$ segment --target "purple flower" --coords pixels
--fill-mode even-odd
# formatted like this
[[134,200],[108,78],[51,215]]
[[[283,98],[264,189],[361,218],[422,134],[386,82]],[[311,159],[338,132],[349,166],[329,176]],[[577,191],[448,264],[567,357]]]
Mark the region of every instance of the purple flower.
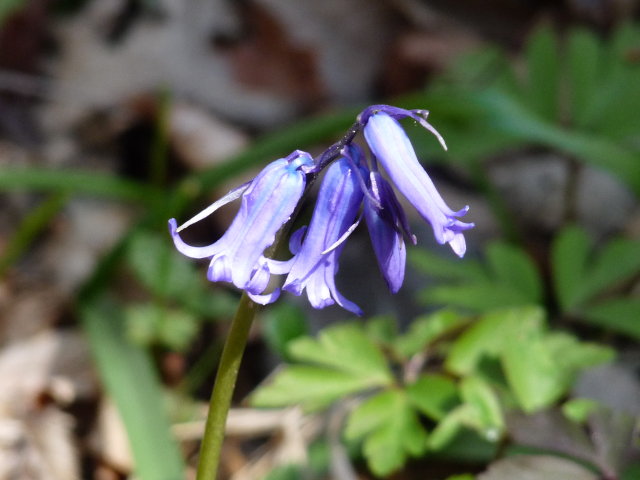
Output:
[[[264,250],[273,244],[277,232],[291,217],[304,191],[306,183],[306,173],[313,169],[313,160],[308,153],[296,151],[287,157],[274,161],[262,170],[253,181],[231,192],[225,197],[209,207],[178,229],[174,218],[169,221],[170,231],[176,248],[183,254],[192,258],[211,258],[207,276],[210,281],[224,281],[229,282],[246,291],[255,302],[263,304],[270,303],[276,300],[280,293],[279,288],[268,294],[263,294],[269,283],[271,274],[286,274],[289,264],[264,258]],[[199,247],[190,246],[183,242],[178,233],[182,229],[209,215],[223,205],[239,197],[241,195],[241,206],[229,228],[219,240],[209,246]]]
[[289,273],[284,284],[283,289],[299,296],[306,289],[308,298],[312,306],[319,309],[335,303],[360,316],[362,312],[358,306],[341,295],[335,284],[335,276],[338,270],[338,260],[346,239],[359,223],[356,219],[363,197],[363,191],[353,167],[358,168],[351,160],[342,157],[328,168],[322,183],[309,227],[304,227],[291,235],[290,248],[294,255]]
[[409,117],[417,121],[436,136],[446,149],[443,139],[426,120],[428,112],[421,110],[410,111],[383,105],[377,105],[368,108],[360,114],[359,121],[364,127],[365,138],[373,154],[382,165],[395,186],[418,211],[423,218],[431,224],[437,242],[441,244],[448,243],[456,254],[462,258],[466,250],[465,238],[462,232],[475,226],[471,223],[464,223],[456,218],[467,214],[468,206],[456,212],[447,206],[428,175],[420,164],[410,141],[397,119]]
[[406,258],[406,250],[403,237],[404,231],[415,245],[415,237],[410,234],[408,225],[404,211],[399,203],[391,186],[377,171],[371,171],[369,177],[371,194],[377,201],[379,207],[366,196],[364,204],[364,212],[370,237],[379,267],[391,292],[396,294],[402,285],[404,278]]

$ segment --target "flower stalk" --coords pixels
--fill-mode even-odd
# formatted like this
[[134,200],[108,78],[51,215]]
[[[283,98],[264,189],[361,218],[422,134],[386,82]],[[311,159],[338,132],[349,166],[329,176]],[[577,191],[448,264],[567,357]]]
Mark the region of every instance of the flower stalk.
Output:
[[196,480],[216,480],[219,468],[221,451],[224,437],[226,422],[240,366],[251,326],[255,317],[258,307],[245,292],[241,298],[223,349],[210,401],[203,439],[201,445]]

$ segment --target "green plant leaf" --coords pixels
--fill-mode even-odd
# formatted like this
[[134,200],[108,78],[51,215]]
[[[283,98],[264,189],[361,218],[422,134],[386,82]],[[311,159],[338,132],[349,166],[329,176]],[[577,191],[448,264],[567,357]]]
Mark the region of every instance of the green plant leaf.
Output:
[[394,350],[404,357],[409,357],[422,351],[433,342],[450,333],[458,329],[463,325],[467,323],[467,319],[450,310],[439,310],[437,312],[419,317],[412,322],[407,332],[396,339],[393,343]]
[[490,266],[496,277],[501,284],[511,286],[515,290],[522,293],[523,297],[527,299],[524,303],[536,303],[541,301],[542,293],[542,284],[536,267],[528,256],[522,250],[504,243],[494,242],[488,246],[486,254]]
[[480,283],[456,285],[446,285],[427,288],[418,295],[419,300],[427,304],[457,306],[475,312],[484,312],[503,307],[515,307],[525,305],[531,303],[529,298],[524,294],[514,289],[512,286],[488,282],[486,283]]
[[182,351],[190,344],[199,330],[199,323],[197,318],[183,310],[169,309],[152,304],[137,304],[128,307],[125,311],[125,318],[127,334],[131,340],[142,346],[162,345],[176,351]]
[[602,406],[594,400],[586,398],[575,398],[569,400],[562,405],[562,412],[565,416],[565,417],[574,422],[580,424],[585,424],[592,413]]
[[505,343],[509,341],[513,328],[517,329],[519,324],[524,321],[542,325],[544,314],[542,309],[535,307],[504,309],[488,313],[482,317],[458,338],[452,346],[445,363],[447,369],[461,375],[471,374],[476,368],[481,359],[486,356],[497,357],[502,352]]
[[369,466],[374,473],[379,476],[385,476],[401,467],[405,462],[408,456],[417,456],[423,454],[427,447],[427,433],[421,425],[415,412],[412,408],[403,392],[399,390],[388,390],[377,394],[365,401],[353,410],[349,416],[345,431],[346,438],[350,440],[363,439],[363,451]]
[[567,227],[555,238],[552,248],[553,279],[556,292],[560,303],[564,310],[569,310],[575,306],[577,302],[577,294],[578,286],[585,276],[590,248],[590,241],[585,231],[577,227]]
[[581,342],[574,336],[564,332],[551,332],[546,335],[544,340],[552,356],[556,359],[560,368],[572,374],[578,370],[595,366],[612,361],[615,356],[615,350],[610,347],[589,342]]
[[640,339],[640,298],[616,298],[587,306],[580,311],[583,319],[590,323],[631,337],[636,339]]
[[194,291],[201,293],[204,288],[194,265],[186,261],[184,257],[175,250],[167,239],[147,231],[143,231],[135,235],[130,243],[127,255],[127,259],[138,279],[154,294],[160,297],[168,297],[175,298]]
[[542,118],[554,122],[558,116],[558,104],[559,98],[558,94],[560,66],[560,62],[558,54],[558,43],[555,34],[548,25],[537,29],[530,38],[526,47],[526,54],[528,73],[527,94],[527,101],[530,109]]
[[[451,270],[455,272],[447,277],[446,270],[447,264],[452,266],[456,264],[441,262],[442,266],[435,270],[440,278],[451,279],[454,283],[425,288],[419,295],[419,299],[425,303],[460,307],[474,311],[483,312],[502,307],[519,306],[539,303],[542,299],[542,283],[536,268],[526,253],[519,249],[500,242],[493,242],[487,249],[486,259],[488,264],[486,269],[475,263],[470,269],[462,269],[457,266]],[[420,261],[425,263],[423,270],[427,271],[430,267],[429,256],[419,255]]]
[[163,407],[163,396],[156,374],[149,358],[140,348],[127,341],[123,333],[123,320],[119,306],[101,297],[93,302],[81,305],[81,319],[102,379],[109,394],[114,400],[123,420],[134,459],[136,476],[143,480],[162,480],[184,478],[184,469],[181,454],[171,433],[168,419]]
[[409,399],[412,403],[420,412],[434,420],[442,420],[447,414],[451,410],[460,402],[458,394],[458,390],[454,381],[449,378],[442,375],[430,374],[426,374],[419,377],[417,381],[407,386],[406,393]]
[[456,280],[472,282],[480,282],[489,280],[487,275],[479,262],[469,259],[462,261],[449,259],[428,250],[415,248],[409,250],[408,255],[409,261],[415,268],[424,273],[440,279],[451,280]]
[[132,238],[127,251],[127,259],[129,264],[139,281],[157,297],[162,299],[169,298],[181,304],[195,314],[214,318],[231,315],[235,309],[237,302],[231,295],[221,290],[214,290],[206,288],[201,274],[196,267],[177,252],[167,240],[149,231],[140,231]]
[[282,302],[279,302],[262,312],[262,322],[265,340],[273,351],[277,353],[286,360],[290,360],[288,353],[288,345],[293,340],[309,333],[305,315],[300,308],[291,304]]
[[386,360],[380,350],[366,335],[362,326],[350,323],[328,327],[319,333],[317,340],[307,337],[297,339],[290,344],[289,353],[293,359],[302,362],[312,363],[344,372],[365,381],[371,386],[376,385],[381,386],[390,385],[393,381],[393,377]]
[[504,135],[530,143],[535,143],[546,146],[576,157],[596,167],[605,169],[615,175],[635,192],[640,194],[640,171],[637,167],[637,152],[603,136],[584,132],[565,130],[554,124],[549,123],[539,118],[517,99],[499,90],[492,88],[475,94],[473,100],[485,108],[487,116],[485,120],[492,128],[501,130]]
[[576,304],[580,304],[606,289],[614,286],[640,273],[640,242],[621,238],[616,238],[606,244],[589,268],[588,273],[578,285],[574,300]]
[[530,413],[553,404],[564,392],[567,387],[567,379],[566,370],[559,367],[557,358],[553,356],[543,336],[542,325],[536,318],[530,317],[513,326],[508,339],[504,344],[501,360],[508,382],[519,404],[525,412]]
[[485,439],[494,442],[498,440],[504,431],[505,427],[503,412],[496,394],[489,384],[479,377],[475,376],[466,376],[460,383],[460,394],[465,407],[463,411],[462,421],[466,424],[478,430]]
[[601,79],[601,70],[603,66],[603,49],[600,43],[593,33],[583,28],[578,28],[570,31],[567,41],[567,75],[569,84],[568,88],[571,101],[571,109],[574,125],[579,128],[583,128],[588,125],[592,119],[591,116],[587,116],[591,105],[598,94],[598,83]]
[[446,415],[436,426],[431,432],[428,439],[428,443],[429,449],[437,451],[446,448],[464,427],[464,419],[468,416],[468,412],[470,409],[469,405],[464,404],[455,408]]
[[368,320],[364,326],[367,337],[379,345],[388,346],[395,342],[397,335],[398,335],[397,320],[393,315],[378,315]]
[[252,394],[251,401],[252,405],[259,407],[279,407],[300,404],[307,410],[318,410],[345,396],[377,386],[377,383],[372,383],[370,378],[361,378],[346,372],[322,367],[302,365],[287,366],[276,374],[272,382],[260,387]]

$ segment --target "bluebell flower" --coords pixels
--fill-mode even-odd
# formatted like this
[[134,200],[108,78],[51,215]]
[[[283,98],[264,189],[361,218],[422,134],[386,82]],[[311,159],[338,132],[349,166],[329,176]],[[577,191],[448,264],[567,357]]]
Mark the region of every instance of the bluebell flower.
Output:
[[458,218],[466,214],[469,206],[455,212],[447,206],[428,175],[420,164],[410,141],[398,120],[407,117],[412,118],[435,135],[446,149],[443,139],[438,133],[426,120],[427,112],[423,110],[415,110],[411,111],[384,105],[377,105],[368,108],[360,114],[359,121],[364,127],[364,136],[371,151],[382,166],[395,186],[417,210],[423,218],[431,224],[436,241],[441,244],[448,243],[456,254],[462,258],[466,250],[466,246],[463,231],[473,228],[474,224],[461,222]]
[[341,157],[328,168],[322,182],[309,226],[299,230],[291,236],[290,249],[294,255],[290,269],[282,289],[300,296],[305,289],[310,303],[315,308],[319,309],[335,303],[358,315],[362,314],[361,309],[354,303],[345,298],[336,288],[335,277],[338,270],[338,260],[344,246],[344,242],[360,221],[356,219],[363,199],[363,191],[354,167],[358,168],[349,158]]
[[[279,297],[280,289],[275,289],[272,293],[264,294],[272,274],[286,274],[289,264],[265,258],[264,251],[273,244],[277,232],[291,217],[305,189],[306,183],[306,174],[313,169],[313,159],[308,153],[296,151],[287,157],[274,161],[266,167],[249,183],[242,186],[209,207],[178,229],[174,218],[169,221],[170,231],[176,248],[183,254],[192,258],[211,258],[207,276],[211,282],[223,281],[230,282],[239,288],[245,290],[254,301],[261,304],[271,303]],[[181,238],[178,232],[212,213],[221,206],[241,196],[240,209],[230,226],[220,239],[209,246],[197,247],[187,245]]]

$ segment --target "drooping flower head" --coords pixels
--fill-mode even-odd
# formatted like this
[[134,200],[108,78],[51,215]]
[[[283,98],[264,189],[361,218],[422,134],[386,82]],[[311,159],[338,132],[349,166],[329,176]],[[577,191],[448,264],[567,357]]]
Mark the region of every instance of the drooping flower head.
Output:
[[464,223],[457,219],[468,212],[468,206],[458,211],[454,211],[447,206],[428,175],[419,163],[412,145],[398,119],[410,117],[434,134],[445,148],[444,140],[426,120],[427,112],[423,110],[411,111],[383,105],[376,105],[366,109],[359,115],[359,121],[364,127],[364,135],[370,149],[382,166],[395,186],[417,210],[423,218],[431,224],[437,242],[441,244],[448,243],[456,254],[462,258],[466,250],[466,243],[462,232],[474,227],[473,223]]
[[[335,278],[338,271],[338,260],[347,239],[364,215],[377,262],[390,290],[395,294],[403,283],[406,259],[405,239],[415,244],[416,240],[410,231],[405,213],[396,196],[395,190],[399,191],[432,226],[436,240],[441,244],[448,243],[456,254],[462,257],[466,249],[463,232],[475,225],[458,220],[467,212],[468,206],[456,212],[447,206],[418,160],[409,139],[397,120],[410,117],[435,135],[446,149],[443,139],[426,120],[428,112],[421,110],[407,110],[385,105],[375,105],[364,110],[343,138],[313,160],[309,154],[299,151],[269,164],[254,180],[234,190],[177,229],[174,218],[169,223],[174,243],[180,252],[194,258],[210,258],[208,280],[230,282],[246,292],[257,303],[265,304],[274,301],[280,295],[280,288],[265,294],[272,275],[286,275],[282,289],[299,296],[306,291],[309,301],[315,309],[337,304],[359,316],[362,312],[357,305],[344,297],[336,288]],[[284,261],[265,258],[265,250],[273,244],[277,233],[292,216],[310,180],[326,169],[309,226],[294,232],[289,243],[293,257]],[[194,247],[182,242],[179,231],[209,215],[222,206],[241,197],[241,206],[230,227],[218,241],[206,247]],[[362,130],[371,153],[369,160],[353,140]],[[390,180],[386,179],[378,168],[378,161]]]
[[354,169],[359,167],[343,156],[333,163],[327,170],[319,191],[318,196],[309,227],[304,227],[293,234],[290,244],[290,248],[294,256],[291,268],[283,286],[284,290],[299,295],[306,289],[308,298],[313,308],[322,308],[335,303],[352,312],[361,315],[362,311],[357,305],[344,297],[336,288],[335,279],[338,269],[338,260],[346,239],[359,223],[356,219],[363,197],[363,192]]
[[[223,199],[215,203],[178,229],[174,218],[169,221],[170,231],[176,248],[183,254],[192,258],[211,258],[207,275],[210,282],[223,281],[230,282],[247,292],[255,302],[263,304],[273,302],[279,295],[278,289],[269,294],[262,294],[267,287],[271,273],[283,273],[281,263],[265,258],[264,250],[273,244],[277,232],[291,217],[304,191],[306,183],[306,172],[313,168],[313,159],[308,153],[296,151],[287,157],[274,161],[262,170],[255,179],[248,184],[233,191]],[[211,245],[203,247],[196,247],[188,245],[182,240],[178,231],[211,214],[218,208],[241,195],[241,203],[239,211],[228,229],[220,239]]]

